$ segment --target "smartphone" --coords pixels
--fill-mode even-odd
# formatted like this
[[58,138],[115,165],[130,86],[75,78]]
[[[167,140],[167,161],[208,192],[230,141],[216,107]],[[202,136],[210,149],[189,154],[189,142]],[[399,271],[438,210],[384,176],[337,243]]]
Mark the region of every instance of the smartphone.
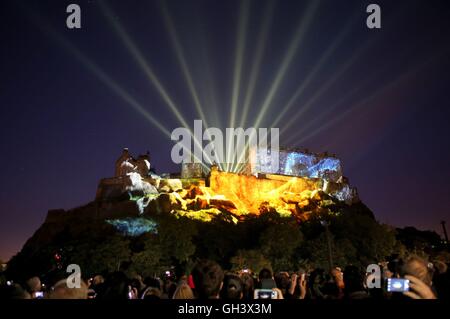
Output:
[[37,291],[39,292],[35,292],[35,298],[43,298],[44,297],[44,293],[41,291]]
[[271,289],[255,289],[254,294],[254,299],[277,299],[278,296],[277,291],[275,291]]
[[409,280],[400,278],[388,278],[387,281],[387,291],[390,292],[404,292],[409,291]]
[[264,279],[262,280],[261,281],[261,289],[266,289],[266,290],[275,288],[277,287],[275,281],[272,279]]

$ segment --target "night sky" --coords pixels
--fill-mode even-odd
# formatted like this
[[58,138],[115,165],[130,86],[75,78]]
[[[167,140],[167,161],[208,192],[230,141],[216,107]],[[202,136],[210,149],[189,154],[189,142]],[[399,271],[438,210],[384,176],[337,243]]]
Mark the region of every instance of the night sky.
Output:
[[[115,161],[125,146],[135,155],[150,151],[152,165],[158,173],[176,172],[179,168],[171,162],[170,153],[173,143],[149,118],[148,114],[170,132],[181,125],[121,35],[118,28],[124,31],[151,70],[187,123],[200,119],[180,60],[188,71],[209,125],[224,129],[230,122],[234,91],[237,123],[241,121],[246,97],[253,83],[254,91],[247,101],[250,110],[243,127],[251,127],[266,104],[260,127],[270,127],[279,114],[284,115],[276,126],[282,130],[280,144],[307,148],[316,152],[328,151],[341,158],[345,174],[358,189],[360,197],[381,222],[403,227],[409,225],[442,233],[438,222],[449,217],[450,203],[450,107],[449,103],[450,47],[450,6],[447,1],[346,1],[322,0],[315,10],[311,1],[250,1],[247,8],[244,1],[181,0],[177,1],[107,1],[103,6],[97,1],[16,1],[2,0],[0,6],[0,117],[1,121],[0,258],[6,260],[18,251],[44,220],[48,209],[77,207],[93,200],[99,179],[113,175]],[[366,8],[369,3],[378,3],[382,10],[382,29],[373,31],[366,27]],[[82,11],[82,30],[69,30],[66,26],[66,6],[71,3],[79,4]],[[280,80],[269,103],[266,99],[278,76]],[[287,61],[284,74],[279,74],[283,61]],[[243,67],[235,68],[240,56]]]

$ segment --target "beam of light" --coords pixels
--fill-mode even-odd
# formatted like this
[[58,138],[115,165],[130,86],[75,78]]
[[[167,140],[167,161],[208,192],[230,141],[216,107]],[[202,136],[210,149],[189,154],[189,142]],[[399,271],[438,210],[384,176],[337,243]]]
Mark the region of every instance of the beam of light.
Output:
[[267,111],[273,100],[284,78],[285,77],[293,59],[297,52],[299,46],[302,41],[305,34],[320,3],[320,1],[311,1],[305,13],[300,20],[301,21],[295,33],[294,38],[290,44],[286,53],[283,59],[280,67],[277,72],[274,80],[265,98],[260,110],[257,118],[253,127],[258,128],[262,120],[265,116]]
[[[374,43],[373,41],[366,41],[365,44],[356,50],[343,66],[341,66],[337,72],[310,98],[307,101],[295,115],[291,116],[289,121],[287,123],[283,123],[283,126],[280,130],[280,135],[286,131],[290,127],[295,123],[296,123],[298,118],[314,105],[318,99],[322,96],[323,92],[326,92],[334,83],[340,79],[343,73],[344,73],[353,65],[354,61],[358,59],[362,55],[364,51],[370,48]],[[305,128],[295,132],[295,134],[291,136],[283,141],[288,145],[296,136],[298,136],[300,131],[304,132]],[[330,109],[332,109],[340,104],[346,98],[340,98],[339,101],[333,104]],[[290,104],[295,102],[295,98],[291,98],[288,103],[283,109],[287,107],[290,108],[291,106]],[[339,35],[343,36],[345,34],[345,30],[351,25],[349,23],[345,29],[344,27],[344,32]],[[350,91],[352,93],[346,95],[350,95],[357,91],[357,88],[355,88]],[[331,47],[335,47],[337,45],[335,40]],[[298,146],[302,141],[297,140],[296,143]],[[327,50],[329,54],[324,55],[328,55],[332,53],[332,50]],[[293,97],[297,94],[297,90]],[[360,89],[363,86],[359,86]],[[280,116],[278,120],[281,120]]]
[[[281,84],[285,77],[293,59],[295,56],[301,43],[320,4],[320,0],[316,1],[311,1],[306,11],[303,15],[297,28],[293,39],[290,44],[286,53],[283,58],[282,62],[277,72],[274,80],[265,98],[258,115],[254,123],[253,127],[258,129],[260,124],[272,102]],[[242,161],[243,157],[246,155],[242,153],[238,161]]]
[[343,40],[348,34],[354,21],[349,21],[343,29],[328,48],[321,56],[318,62],[317,62],[312,70],[302,82],[288,102],[285,106],[281,108],[281,111],[273,122],[272,127],[276,127],[283,117],[291,108],[294,104],[297,99],[303,94],[305,90],[321,68],[322,68],[339,46]]
[[130,106],[136,111],[149,121],[165,135],[170,138],[171,134],[159,121],[148,112],[144,106],[135,99],[124,89],[101,69],[98,65],[85,55],[74,45],[58,33],[40,17],[33,13],[29,12],[30,16],[36,23],[45,32],[71,54],[87,69],[93,73],[95,77]]
[[[336,82],[340,77],[352,64],[356,59],[360,58],[364,51],[368,50],[373,44],[374,46],[375,41],[366,41],[364,45],[356,50],[343,66],[341,66],[338,72],[334,74],[332,78],[331,78],[310,98],[308,100],[294,116],[290,118],[287,123],[283,123],[283,127],[280,131],[280,135],[288,129],[292,125],[297,122],[298,118],[306,112],[313,105],[323,92],[324,92]],[[388,24],[392,25],[396,19],[392,18]],[[296,101],[292,98],[289,103],[293,103]]]
[[[323,85],[315,93],[300,109],[295,115],[291,116],[287,122],[283,124],[283,128],[280,130],[280,134],[286,131],[289,127],[297,122],[300,116],[302,116],[306,111],[310,109],[323,94],[325,92],[340,79],[345,72],[353,65],[355,60],[359,58],[363,52],[367,49],[372,42],[367,41],[366,44],[355,51],[345,64],[340,67],[338,71],[334,73],[332,77]],[[294,103],[296,101],[291,99],[290,103]]]
[[[178,36],[175,26],[168,10],[167,5],[163,2],[161,2],[161,8],[164,20],[165,25],[167,29],[170,39],[176,55],[177,60],[179,64],[191,95],[197,112],[201,119],[206,130],[209,126],[202,106],[200,100],[199,96],[186,60],[184,55],[184,51],[180,42]],[[222,164],[218,164],[221,169],[223,169]]]
[[[176,55],[177,60],[179,64],[191,95],[197,112],[201,119],[206,130],[209,126],[208,122],[207,122],[203,107],[200,101],[199,95],[193,80],[193,78],[185,58],[184,51],[181,44],[174,24],[169,12],[166,4],[162,1],[161,8],[165,25],[167,29],[170,39]],[[222,171],[224,169],[221,163],[217,163]],[[212,136],[208,136],[210,140]]]
[[[129,105],[146,119],[148,120],[170,139],[171,137],[171,132],[166,129],[160,122],[148,112],[144,106],[137,101],[116,82],[112,79],[97,65],[90,59],[81,52],[78,48],[55,32],[52,31],[53,36],[60,42],[62,46],[66,48],[79,61],[99,79],[103,84],[109,88]],[[195,156],[192,151],[184,148],[187,152],[199,161],[203,162]],[[207,168],[207,166],[202,163],[203,167]]]
[[[300,136],[305,132],[309,131],[310,128],[317,125],[317,124],[322,122],[324,118],[328,115],[337,107],[342,104],[351,97],[362,90],[364,86],[365,85],[360,85],[362,86],[355,87],[351,89],[352,90],[348,92],[337,101],[327,108],[327,110],[323,112],[316,118],[310,121],[309,121],[300,127],[299,126],[299,130],[295,132],[295,136]],[[289,136],[284,142],[289,143],[292,139],[293,141],[293,136]]]
[[[154,117],[149,113],[143,105],[136,100],[124,89],[101,69],[99,66],[84,54],[73,44],[57,32],[41,17],[36,13],[30,11],[27,7],[23,7],[24,10],[35,24],[49,37],[56,42],[76,59],[102,83],[117,95],[137,112],[150,122],[171,140],[171,133]],[[190,154],[196,158],[194,154],[189,150],[184,149]],[[203,167],[208,168],[203,164],[202,162]]]
[[[378,70],[376,73],[369,77],[365,77],[360,81],[358,86],[354,86],[331,105],[327,107],[325,111],[321,112],[319,116],[309,121],[300,127],[295,131],[295,136],[301,136],[305,132],[309,131],[311,127],[315,126],[319,123],[324,122],[324,118],[328,115],[332,114],[332,113],[336,108],[344,103],[344,102],[350,100],[354,96],[359,93],[372,81],[376,78],[388,68],[384,68],[383,70]],[[290,136],[285,142],[288,142],[293,138]]]
[[[373,100],[381,96],[390,90],[394,88],[405,80],[409,78],[419,72],[425,67],[432,62],[434,62],[437,56],[433,56],[427,60],[411,70],[405,72],[399,76],[395,79],[383,86],[367,97],[363,99],[350,108],[343,112],[326,123],[299,140],[297,142],[301,143],[307,140],[323,131],[327,128],[335,124],[343,119],[351,113],[356,110],[366,105]],[[296,134],[292,136],[291,135],[291,139],[298,135]]]
[[[112,26],[119,37],[124,43],[127,49],[134,59],[142,69],[147,77],[175,116],[181,125],[190,131],[194,142],[202,151],[206,159],[210,162],[212,161],[203,150],[202,146],[190,129],[190,127],[176,106],[173,100],[169,95],[160,81],[140,51],[131,39],[130,37],[121,25],[114,19],[112,10],[107,6],[105,2],[98,2],[103,10],[105,16]],[[200,162],[203,163],[203,162],[200,158]]]
[[205,115],[193,80],[184,55],[182,46],[178,38],[177,32],[174,25],[165,3],[163,2],[161,6],[163,14],[165,24],[169,34],[171,42],[174,48],[178,62],[180,65],[182,72],[187,84],[195,105],[197,112],[204,124],[205,128],[209,127],[207,123]]
[[[250,1],[248,0],[241,1],[239,18],[238,22],[237,33],[237,38],[235,58],[233,82],[232,90],[231,105],[230,124],[230,128],[235,128],[235,120],[238,102],[239,100],[239,93],[241,78],[242,68],[246,38],[246,30],[248,22],[248,18],[250,5]],[[231,141],[229,141],[228,144],[226,156],[227,160],[226,167],[228,172],[232,165],[230,165],[230,155],[232,152],[230,151],[231,145]]]
[[109,9],[105,3],[101,1],[100,3],[103,10],[105,16],[113,27],[117,34],[124,43],[126,47],[135,60],[142,69],[150,81],[157,90],[160,95],[165,102],[169,107],[178,120],[184,127],[188,128],[189,126],[184,119],[182,115],[156,75],[140,51],[120,24],[113,17],[113,13],[110,8]]
[[275,1],[268,1],[264,12],[262,25],[259,32],[257,40],[256,49],[256,53],[254,57],[250,73],[249,80],[243,105],[240,124],[239,126],[242,127],[245,125],[257,80],[258,76],[260,72],[260,67],[265,50],[266,46],[267,38],[267,34],[273,18],[273,13]]
[[[275,1],[268,1],[264,11],[263,20],[262,25],[258,37],[256,47],[256,53],[252,65],[249,78],[249,82],[247,88],[243,106],[242,110],[241,119],[239,127],[244,127],[247,118],[255,88],[257,79],[260,72],[260,67],[264,53],[266,45],[267,39],[267,34],[272,21],[273,16],[273,12]],[[236,172],[240,173],[243,169],[237,170],[238,163],[242,161],[242,160],[245,155],[241,153],[240,157],[230,171]]]

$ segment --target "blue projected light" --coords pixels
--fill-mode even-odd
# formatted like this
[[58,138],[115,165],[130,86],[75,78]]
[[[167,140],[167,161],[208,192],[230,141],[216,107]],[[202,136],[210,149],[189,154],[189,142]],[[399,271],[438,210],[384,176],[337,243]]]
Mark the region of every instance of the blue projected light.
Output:
[[329,171],[330,172],[339,172],[341,169],[340,165],[340,161],[338,159],[330,158],[326,158],[321,160],[316,164],[307,169],[309,173],[308,177],[315,178],[319,178],[323,177],[325,172]]
[[157,223],[152,220],[145,218],[126,218],[124,219],[105,220],[106,222],[116,228],[121,234],[134,237],[139,236],[145,233],[150,233],[157,234]]
[[[279,159],[280,167],[277,172],[269,172],[279,174],[312,178],[321,178],[335,180],[341,176],[341,165],[339,159],[332,157],[319,157],[313,154],[303,153],[299,152],[279,151]],[[264,163],[264,154],[259,154],[260,163]],[[264,172],[264,165],[260,165],[260,167]]]
[[[287,175],[302,176],[310,177],[308,171],[310,166],[312,166],[314,162],[314,156],[306,154],[292,152],[287,154],[285,161],[284,169],[280,173]],[[282,153],[280,158],[283,158]]]
[[351,200],[353,196],[351,188],[347,185],[345,185],[342,189],[332,194],[334,197],[341,201],[344,201]]
[[271,157],[266,149],[258,149],[256,153],[256,160],[255,167],[252,172],[255,173],[276,174],[316,179],[320,179],[324,181],[326,186],[330,181],[332,186],[328,189],[328,185],[323,188],[327,190],[328,194],[341,201],[351,201],[358,198],[356,190],[350,187],[345,179],[340,179],[343,177],[341,163],[339,159],[333,156],[317,154],[306,152],[290,150],[281,150],[278,152],[279,166],[275,170],[271,163]]

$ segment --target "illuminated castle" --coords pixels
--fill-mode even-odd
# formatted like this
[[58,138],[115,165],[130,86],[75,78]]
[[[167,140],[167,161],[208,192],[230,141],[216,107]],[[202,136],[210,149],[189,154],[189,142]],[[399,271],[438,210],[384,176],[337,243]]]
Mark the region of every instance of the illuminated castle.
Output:
[[271,157],[267,150],[256,148],[247,152],[247,159],[242,167],[233,166],[233,173],[219,169],[221,165],[211,165],[209,172],[204,172],[208,167],[199,163],[183,164],[180,175],[168,174],[157,175],[150,171],[150,163],[148,154],[133,158],[125,148],[115,164],[115,176],[101,179],[97,190],[96,199],[98,203],[120,200],[136,200],[141,215],[146,211],[177,212],[181,214],[196,214],[200,211],[212,213],[207,209],[224,209],[236,217],[250,213],[258,214],[267,209],[274,209],[281,214],[293,214],[303,220],[311,211],[311,203],[325,203],[327,197],[350,205],[359,201],[357,190],[349,185],[349,181],[343,176],[341,162],[337,157],[326,154],[314,154],[303,150],[283,148],[276,153],[279,165],[275,166],[270,165]]

